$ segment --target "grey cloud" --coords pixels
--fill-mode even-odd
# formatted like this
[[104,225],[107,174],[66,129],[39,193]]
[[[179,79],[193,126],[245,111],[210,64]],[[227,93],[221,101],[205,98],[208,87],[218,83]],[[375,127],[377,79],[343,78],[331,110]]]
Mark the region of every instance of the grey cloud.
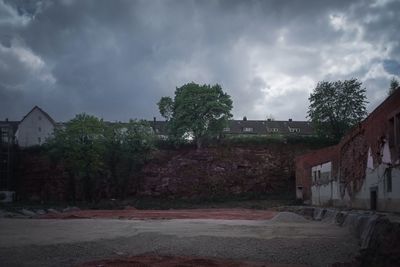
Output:
[[383,63],[384,69],[390,74],[395,75],[399,75],[400,77],[400,63],[395,60],[384,60]]
[[[60,1],[6,1],[7,7],[14,8],[13,19],[17,21],[29,18],[29,22],[0,24],[0,96],[0,111],[2,116],[19,116],[35,105],[40,105],[58,120],[65,120],[80,112],[87,112],[112,120],[126,120],[130,118],[151,118],[158,115],[156,103],[162,95],[173,95],[175,87],[191,81],[202,83],[220,83],[234,100],[234,116],[240,117],[246,114],[248,118],[261,119],[272,113],[276,119],[292,117],[303,120],[306,115],[309,92],[318,81],[324,79],[342,79],[348,77],[364,77],[372,65],[383,60],[399,60],[400,52],[394,32],[399,21],[389,13],[400,9],[394,1],[384,6],[374,7],[371,1],[260,1],[122,1],[89,0],[83,1],[66,0]],[[357,50],[364,49],[366,45],[373,45],[379,51],[384,46],[388,49],[380,55],[372,55],[345,75],[326,69],[329,62],[338,69],[348,67],[341,60],[348,55],[358,58]],[[353,40],[353,35],[343,30],[334,29],[330,23],[331,14],[345,14],[348,21],[362,28],[364,34],[360,40]],[[43,65],[40,71],[34,71],[20,58],[8,52],[18,45],[41,60]],[[383,100],[379,90],[386,90],[388,77],[379,76],[368,80],[368,88],[374,103]],[[5,101],[14,101],[21,111],[4,104]],[[372,19],[367,21],[364,14],[370,14]],[[282,85],[280,76],[288,79]],[[385,67],[387,74],[394,71]],[[355,45],[350,50],[347,45]]]

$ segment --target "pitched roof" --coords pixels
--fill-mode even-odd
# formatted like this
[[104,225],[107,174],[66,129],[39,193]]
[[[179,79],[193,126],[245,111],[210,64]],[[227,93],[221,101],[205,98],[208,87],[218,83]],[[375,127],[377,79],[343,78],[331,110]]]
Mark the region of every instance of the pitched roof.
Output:
[[48,113],[43,110],[39,107],[38,106],[34,106],[31,111],[26,114],[19,123],[22,123],[25,119],[26,118],[36,109],[40,111],[55,127],[56,125],[56,123]]

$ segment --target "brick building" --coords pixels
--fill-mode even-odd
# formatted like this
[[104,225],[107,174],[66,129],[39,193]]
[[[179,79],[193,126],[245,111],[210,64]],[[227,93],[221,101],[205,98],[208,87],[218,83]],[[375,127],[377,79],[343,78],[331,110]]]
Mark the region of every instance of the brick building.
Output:
[[309,202],[314,205],[324,205],[343,206],[364,209],[374,209],[384,211],[393,211],[400,212],[400,87],[376,108],[366,119],[352,129],[341,141],[338,145],[311,152],[296,158],[296,175],[297,197]]

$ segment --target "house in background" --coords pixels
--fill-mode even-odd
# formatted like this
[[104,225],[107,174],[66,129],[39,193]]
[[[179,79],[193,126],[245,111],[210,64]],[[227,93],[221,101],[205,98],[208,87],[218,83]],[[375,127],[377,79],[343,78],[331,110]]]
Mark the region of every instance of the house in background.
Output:
[[[226,136],[250,136],[254,135],[261,136],[277,135],[288,136],[294,135],[299,136],[311,136],[315,135],[314,127],[313,129],[311,122],[305,121],[294,121],[290,119],[286,121],[264,120],[249,120],[245,117],[241,120],[229,120],[227,126],[223,130],[223,134]],[[155,133],[165,139],[168,135],[167,122],[165,121],[157,121],[155,117],[150,123]]]
[[296,158],[296,177],[297,197],[314,205],[345,207],[383,211],[400,212],[400,88],[399,88],[383,102],[363,121],[344,136],[338,145],[318,150]]
[[[66,123],[62,122],[55,122],[51,116],[39,107],[35,106],[21,121],[0,121],[0,126],[11,136],[10,141],[17,144],[21,147],[28,147],[38,145],[42,145],[53,133],[55,128],[60,128],[65,127]],[[245,116],[242,120],[229,120],[227,126],[223,130],[223,134],[227,136],[239,135],[244,136],[260,135],[264,136],[273,135],[289,136],[293,135],[302,136],[311,136],[316,134],[310,121],[294,121],[290,119],[286,121],[264,120],[248,120]],[[155,117],[149,123],[156,135],[165,140],[168,136],[167,121],[157,121]]]
[[286,121],[264,120],[248,120],[245,116],[242,120],[228,120],[228,126],[222,131],[226,135],[276,135],[291,136],[289,135],[306,136],[315,135],[315,132],[312,126],[311,122],[305,121],[294,121],[290,119]]
[[46,141],[53,133],[56,126],[56,122],[47,113],[37,106],[36,106],[26,115],[25,115],[18,125],[18,129],[15,134],[17,143],[21,147],[27,147],[36,145],[40,145],[46,142]]

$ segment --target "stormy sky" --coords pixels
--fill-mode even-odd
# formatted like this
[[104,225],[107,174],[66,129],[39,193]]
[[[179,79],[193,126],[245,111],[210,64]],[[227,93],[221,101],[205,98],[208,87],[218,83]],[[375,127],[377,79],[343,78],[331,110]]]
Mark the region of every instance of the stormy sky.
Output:
[[369,112],[386,97],[390,79],[400,77],[400,0],[342,1],[309,0],[305,1],[290,0],[286,1],[180,0],[144,0],[140,1],[100,0],[82,0],[34,1],[0,0],[0,121],[6,117],[18,121],[35,105],[40,106],[59,122],[71,119],[75,114],[84,112],[111,120],[160,117],[156,103],[163,96],[173,96],[175,88],[189,82],[213,84],[219,83],[226,92],[232,96],[234,118],[264,119],[271,115],[277,120],[292,118],[298,120],[306,119],[309,95],[318,81],[344,79],[354,77],[360,79],[367,90]]

